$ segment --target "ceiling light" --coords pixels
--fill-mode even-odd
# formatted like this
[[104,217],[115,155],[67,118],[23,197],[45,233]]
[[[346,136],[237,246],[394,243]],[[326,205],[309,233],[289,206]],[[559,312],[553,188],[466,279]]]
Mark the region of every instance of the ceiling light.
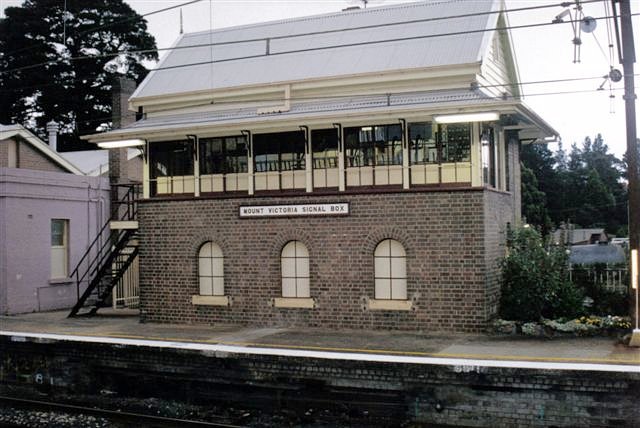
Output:
[[499,114],[495,112],[487,112],[483,113],[456,114],[452,115],[444,115],[434,116],[434,121],[438,123],[453,123],[476,122],[486,122],[495,121],[499,119]]
[[130,140],[107,141],[96,143],[101,148],[106,149],[119,148],[132,147],[141,146],[145,145],[146,141],[142,139],[128,139]]

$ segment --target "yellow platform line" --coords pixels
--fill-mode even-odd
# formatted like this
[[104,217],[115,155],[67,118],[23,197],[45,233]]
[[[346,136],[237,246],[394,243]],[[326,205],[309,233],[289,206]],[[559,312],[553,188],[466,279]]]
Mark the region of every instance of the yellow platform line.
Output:
[[221,341],[215,339],[194,341],[183,338],[155,337],[114,333],[105,333],[98,335],[93,335],[84,333],[54,333],[75,336],[84,336],[97,338],[102,337],[129,339],[191,343],[216,344],[230,346],[276,348],[300,350],[368,354],[382,354],[402,356],[414,356],[418,357],[472,359],[485,360],[516,361],[555,362],[565,362],[611,364],[634,365],[640,364],[640,353],[633,359],[582,358],[578,357],[547,357],[520,355],[469,354],[433,353],[414,351],[406,351],[373,349],[329,347],[321,346],[278,344],[247,342]]

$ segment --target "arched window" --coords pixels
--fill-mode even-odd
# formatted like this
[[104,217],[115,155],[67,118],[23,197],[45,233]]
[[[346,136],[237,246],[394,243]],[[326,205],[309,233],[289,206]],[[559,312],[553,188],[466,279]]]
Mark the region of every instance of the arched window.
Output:
[[281,254],[282,293],[282,297],[310,298],[309,253],[307,248],[301,241],[289,241],[283,248]]
[[198,270],[200,295],[211,296],[224,295],[224,262],[222,250],[218,245],[211,242],[206,242],[201,247],[199,253],[199,261]]
[[375,286],[375,299],[407,300],[406,279],[406,253],[401,243],[395,240],[389,239],[385,239],[378,244],[374,252]]

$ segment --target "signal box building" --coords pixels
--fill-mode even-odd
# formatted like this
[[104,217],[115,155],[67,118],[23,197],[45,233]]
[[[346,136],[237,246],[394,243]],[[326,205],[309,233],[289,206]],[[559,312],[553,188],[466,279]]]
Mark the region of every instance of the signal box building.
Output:
[[142,113],[142,119],[122,129],[86,137],[95,143],[121,141],[127,146],[135,138],[144,147],[144,199],[139,205],[141,313],[143,321],[339,328],[478,331],[496,314],[500,290],[498,260],[504,255],[505,230],[520,219],[519,145],[555,136],[556,132],[522,102],[513,50],[501,1],[463,2],[429,2],[356,10],[183,35],[156,69],[149,74],[130,99],[130,108]]

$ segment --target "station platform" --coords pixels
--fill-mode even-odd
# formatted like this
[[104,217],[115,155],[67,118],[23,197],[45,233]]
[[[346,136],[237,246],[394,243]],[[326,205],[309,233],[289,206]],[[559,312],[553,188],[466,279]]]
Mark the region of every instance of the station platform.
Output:
[[283,328],[253,328],[230,325],[189,325],[140,323],[137,310],[105,310],[90,318],[67,318],[68,311],[37,313],[0,317],[0,336],[21,336],[51,340],[64,340],[175,348],[219,352],[291,356],[372,361],[406,362],[410,363],[496,367],[510,367],[544,369],[613,371],[640,373],[640,348],[628,348],[615,337],[530,338],[495,335],[403,332],[393,331],[331,330]]

